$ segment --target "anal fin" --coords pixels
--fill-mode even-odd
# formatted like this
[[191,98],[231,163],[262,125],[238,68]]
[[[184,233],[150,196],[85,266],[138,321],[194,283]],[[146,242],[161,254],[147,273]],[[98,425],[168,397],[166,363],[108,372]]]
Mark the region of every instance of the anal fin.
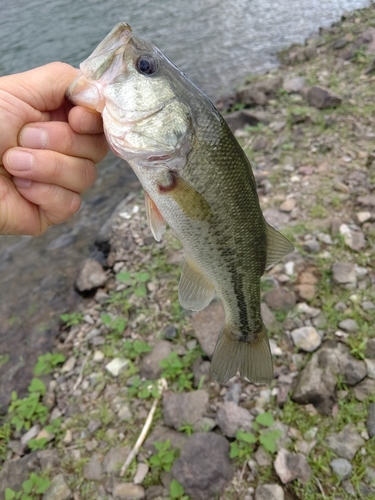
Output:
[[267,240],[267,253],[266,268],[270,267],[283,257],[293,251],[294,247],[290,241],[285,237],[266,222]]
[[165,231],[166,223],[155,204],[148,194],[145,191],[145,199],[146,213],[148,224],[154,237],[156,241],[160,241]]
[[209,279],[199,271],[189,259],[186,259],[183,266],[182,274],[180,279],[178,292],[181,305],[183,308],[197,311],[202,309],[210,303],[214,297],[215,293],[215,289]]

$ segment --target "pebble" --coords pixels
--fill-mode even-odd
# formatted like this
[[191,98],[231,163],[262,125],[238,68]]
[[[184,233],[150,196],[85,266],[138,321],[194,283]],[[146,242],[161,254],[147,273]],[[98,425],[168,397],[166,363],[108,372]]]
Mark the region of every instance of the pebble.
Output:
[[255,495],[255,500],[284,500],[284,492],[281,486],[277,484],[264,484],[260,485],[256,488]]
[[149,466],[145,463],[138,463],[136,473],[134,477],[134,484],[141,484],[146,476],[149,470]]
[[369,435],[371,438],[375,436],[375,404],[374,402],[369,404],[368,410],[367,423],[366,421],[367,426],[367,430]]
[[356,398],[360,401],[364,401],[365,400],[370,396],[372,396],[375,392],[375,380],[367,378],[353,388],[354,394]]
[[25,434],[23,434],[20,440],[21,444],[24,446],[32,439],[36,438],[36,437],[39,433],[41,429],[40,425],[38,424],[36,424],[30,428]]
[[123,421],[127,421],[132,419],[133,415],[128,405],[125,405],[121,407],[117,414],[120,420]]
[[130,447],[117,447],[115,448],[111,448],[107,453],[104,458],[102,466],[103,466],[103,471],[108,474],[112,474],[113,473],[118,472],[128,456],[130,452]]
[[281,448],[278,453],[274,462],[274,468],[282,483],[285,484],[297,479],[303,484],[307,483],[311,475],[311,469],[304,454],[290,452],[284,448]]
[[101,463],[98,457],[94,456],[93,456],[88,463],[85,464],[83,471],[83,477],[88,480],[93,481],[101,481],[103,478],[103,472]]
[[197,339],[202,349],[209,358],[212,358],[217,341],[218,333],[221,329],[225,319],[223,306],[218,300],[210,303],[207,307],[193,315],[191,322]]
[[93,259],[89,258],[84,261],[78,276],[76,280],[76,287],[80,292],[84,292],[89,291],[96,288],[102,287],[105,283],[107,279],[107,276],[101,264],[97,261]]
[[332,267],[333,277],[333,281],[338,284],[356,284],[356,277],[355,268],[354,264],[350,263],[335,263]]
[[159,363],[166,358],[172,351],[172,347],[171,342],[165,340],[161,340],[156,343],[151,352],[142,359],[140,372],[141,376],[148,380],[155,380],[159,378],[163,370]]
[[264,299],[267,304],[271,309],[279,311],[280,310],[289,310],[293,308],[296,302],[296,298],[295,293],[286,290],[282,288],[276,288],[269,291],[265,294]]
[[367,373],[367,377],[372,378],[370,379],[375,379],[375,359],[367,359],[366,357],[365,361]]
[[61,373],[67,373],[72,371],[75,367],[77,360],[75,356],[72,356],[66,360],[61,369]]
[[372,215],[370,212],[366,211],[361,211],[363,212],[358,212],[356,215],[358,222],[361,224],[365,222],[366,222],[371,219]]
[[120,483],[116,483],[113,488],[112,493],[114,500],[141,500],[145,498],[145,491],[143,487],[132,483],[126,483],[122,482]]
[[290,198],[286,200],[280,205],[279,210],[282,210],[280,211],[288,213],[290,212],[294,209],[296,205],[296,201],[295,198]]
[[303,243],[303,248],[306,252],[314,254],[319,252],[321,247],[320,248],[320,243],[316,240],[309,240]]
[[93,357],[93,361],[99,363],[103,361],[105,357],[104,353],[102,351],[96,350],[94,353]]
[[345,319],[338,324],[339,328],[349,333],[356,333],[358,330],[358,325],[356,321],[352,319]]
[[114,358],[113,360],[108,363],[105,367],[108,372],[114,377],[117,377],[121,372],[129,363],[128,359]]
[[338,457],[343,458],[348,460],[352,460],[358,451],[365,443],[365,442],[358,432],[353,424],[348,424],[338,433],[334,433],[327,435],[326,442],[328,446]]
[[43,494],[42,500],[66,500],[70,499],[72,494],[62,474],[59,474],[53,478],[49,487]]
[[300,349],[306,352],[312,352],[316,350],[320,346],[322,342],[321,336],[320,336],[315,328],[310,326],[303,326],[305,327],[298,328],[292,331],[291,335],[294,345]]
[[163,414],[165,424],[178,430],[181,427],[187,424],[193,425],[196,430],[200,430],[201,422],[202,419],[207,410],[209,399],[208,393],[203,389],[187,393],[176,394],[170,391],[163,392]]
[[73,434],[71,429],[67,429],[65,435],[63,439],[63,443],[66,445],[68,445],[72,443],[73,439]]
[[224,435],[228,437],[234,437],[239,429],[250,431],[252,428],[252,422],[254,418],[248,410],[239,406],[235,403],[230,401],[226,401],[221,404],[218,411],[216,415],[216,420],[217,424],[220,428]]
[[347,460],[342,458],[336,458],[336,459],[331,460],[330,465],[335,474],[338,476],[341,481],[349,478],[352,472],[352,467],[351,463]]

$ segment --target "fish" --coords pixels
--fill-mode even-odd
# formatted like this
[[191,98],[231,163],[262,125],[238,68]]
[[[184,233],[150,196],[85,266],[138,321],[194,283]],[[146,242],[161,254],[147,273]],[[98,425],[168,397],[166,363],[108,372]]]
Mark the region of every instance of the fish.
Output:
[[88,58],[81,63],[79,74],[69,87],[66,94],[72,103],[93,108],[102,114],[106,138],[113,152],[128,162],[138,177],[145,193],[146,215],[152,234],[157,241],[161,240],[167,225],[172,229],[181,242],[184,250],[184,259],[178,293],[182,308],[198,311],[206,307],[217,296],[221,299],[225,313],[225,323],[218,337],[211,364],[213,379],[223,385],[237,373],[255,383],[269,383],[273,376],[272,358],[267,332],[261,316],[261,277],[266,269],[293,250],[293,244],[266,222],[260,207],[255,181],[250,162],[223,118],[208,97],[201,91],[153,44],[135,35],[128,24],[121,22],[115,26]]

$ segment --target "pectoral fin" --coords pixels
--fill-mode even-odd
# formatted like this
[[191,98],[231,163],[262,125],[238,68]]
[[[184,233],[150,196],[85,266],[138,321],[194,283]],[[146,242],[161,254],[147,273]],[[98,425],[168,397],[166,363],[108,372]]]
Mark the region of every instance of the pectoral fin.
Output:
[[180,280],[178,293],[180,302],[183,308],[197,311],[202,309],[208,305],[213,299],[215,294],[215,290],[211,282],[196,268],[192,262],[186,259],[183,266],[182,274]]
[[267,240],[267,254],[266,269],[277,262],[279,260],[286,255],[292,252],[294,248],[290,241],[266,222]]
[[147,193],[145,193],[145,199],[146,213],[148,224],[154,237],[156,241],[160,241],[165,231],[166,223],[164,219],[160,213],[157,207],[153,201]]

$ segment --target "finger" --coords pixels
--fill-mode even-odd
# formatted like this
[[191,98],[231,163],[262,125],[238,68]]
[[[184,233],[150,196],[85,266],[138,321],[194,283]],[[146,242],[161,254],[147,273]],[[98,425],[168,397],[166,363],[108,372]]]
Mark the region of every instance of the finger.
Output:
[[68,116],[68,120],[70,125],[75,132],[80,133],[94,134],[98,134],[103,132],[103,125],[102,118],[100,114],[94,111],[84,107],[80,106],[74,106],[70,111]]
[[4,164],[9,173],[15,177],[21,178],[41,183],[57,185],[69,190],[81,193],[90,187],[95,181],[97,177],[95,164],[90,160],[66,155],[49,150],[35,150],[23,148],[12,148],[5,153],[4,158]]
[[65,221],[79,210],[81,203],[80,197],[77,193],[56,185],[36,182],[20,178],[13,178],[13,182],[16,188],[23,198],[39,207],[39,212],[40,234],[46,230],[49,226],[61,223]]
[[96,163],[103,159],[109,149],[103,134],[90,135],[77,133],[72,130],[68,123],[60,122],[41,122],[25,126],[21,131],[18,139],[19,145],[28,148],[49,150],[58,152],[66,155],[89,159]]

